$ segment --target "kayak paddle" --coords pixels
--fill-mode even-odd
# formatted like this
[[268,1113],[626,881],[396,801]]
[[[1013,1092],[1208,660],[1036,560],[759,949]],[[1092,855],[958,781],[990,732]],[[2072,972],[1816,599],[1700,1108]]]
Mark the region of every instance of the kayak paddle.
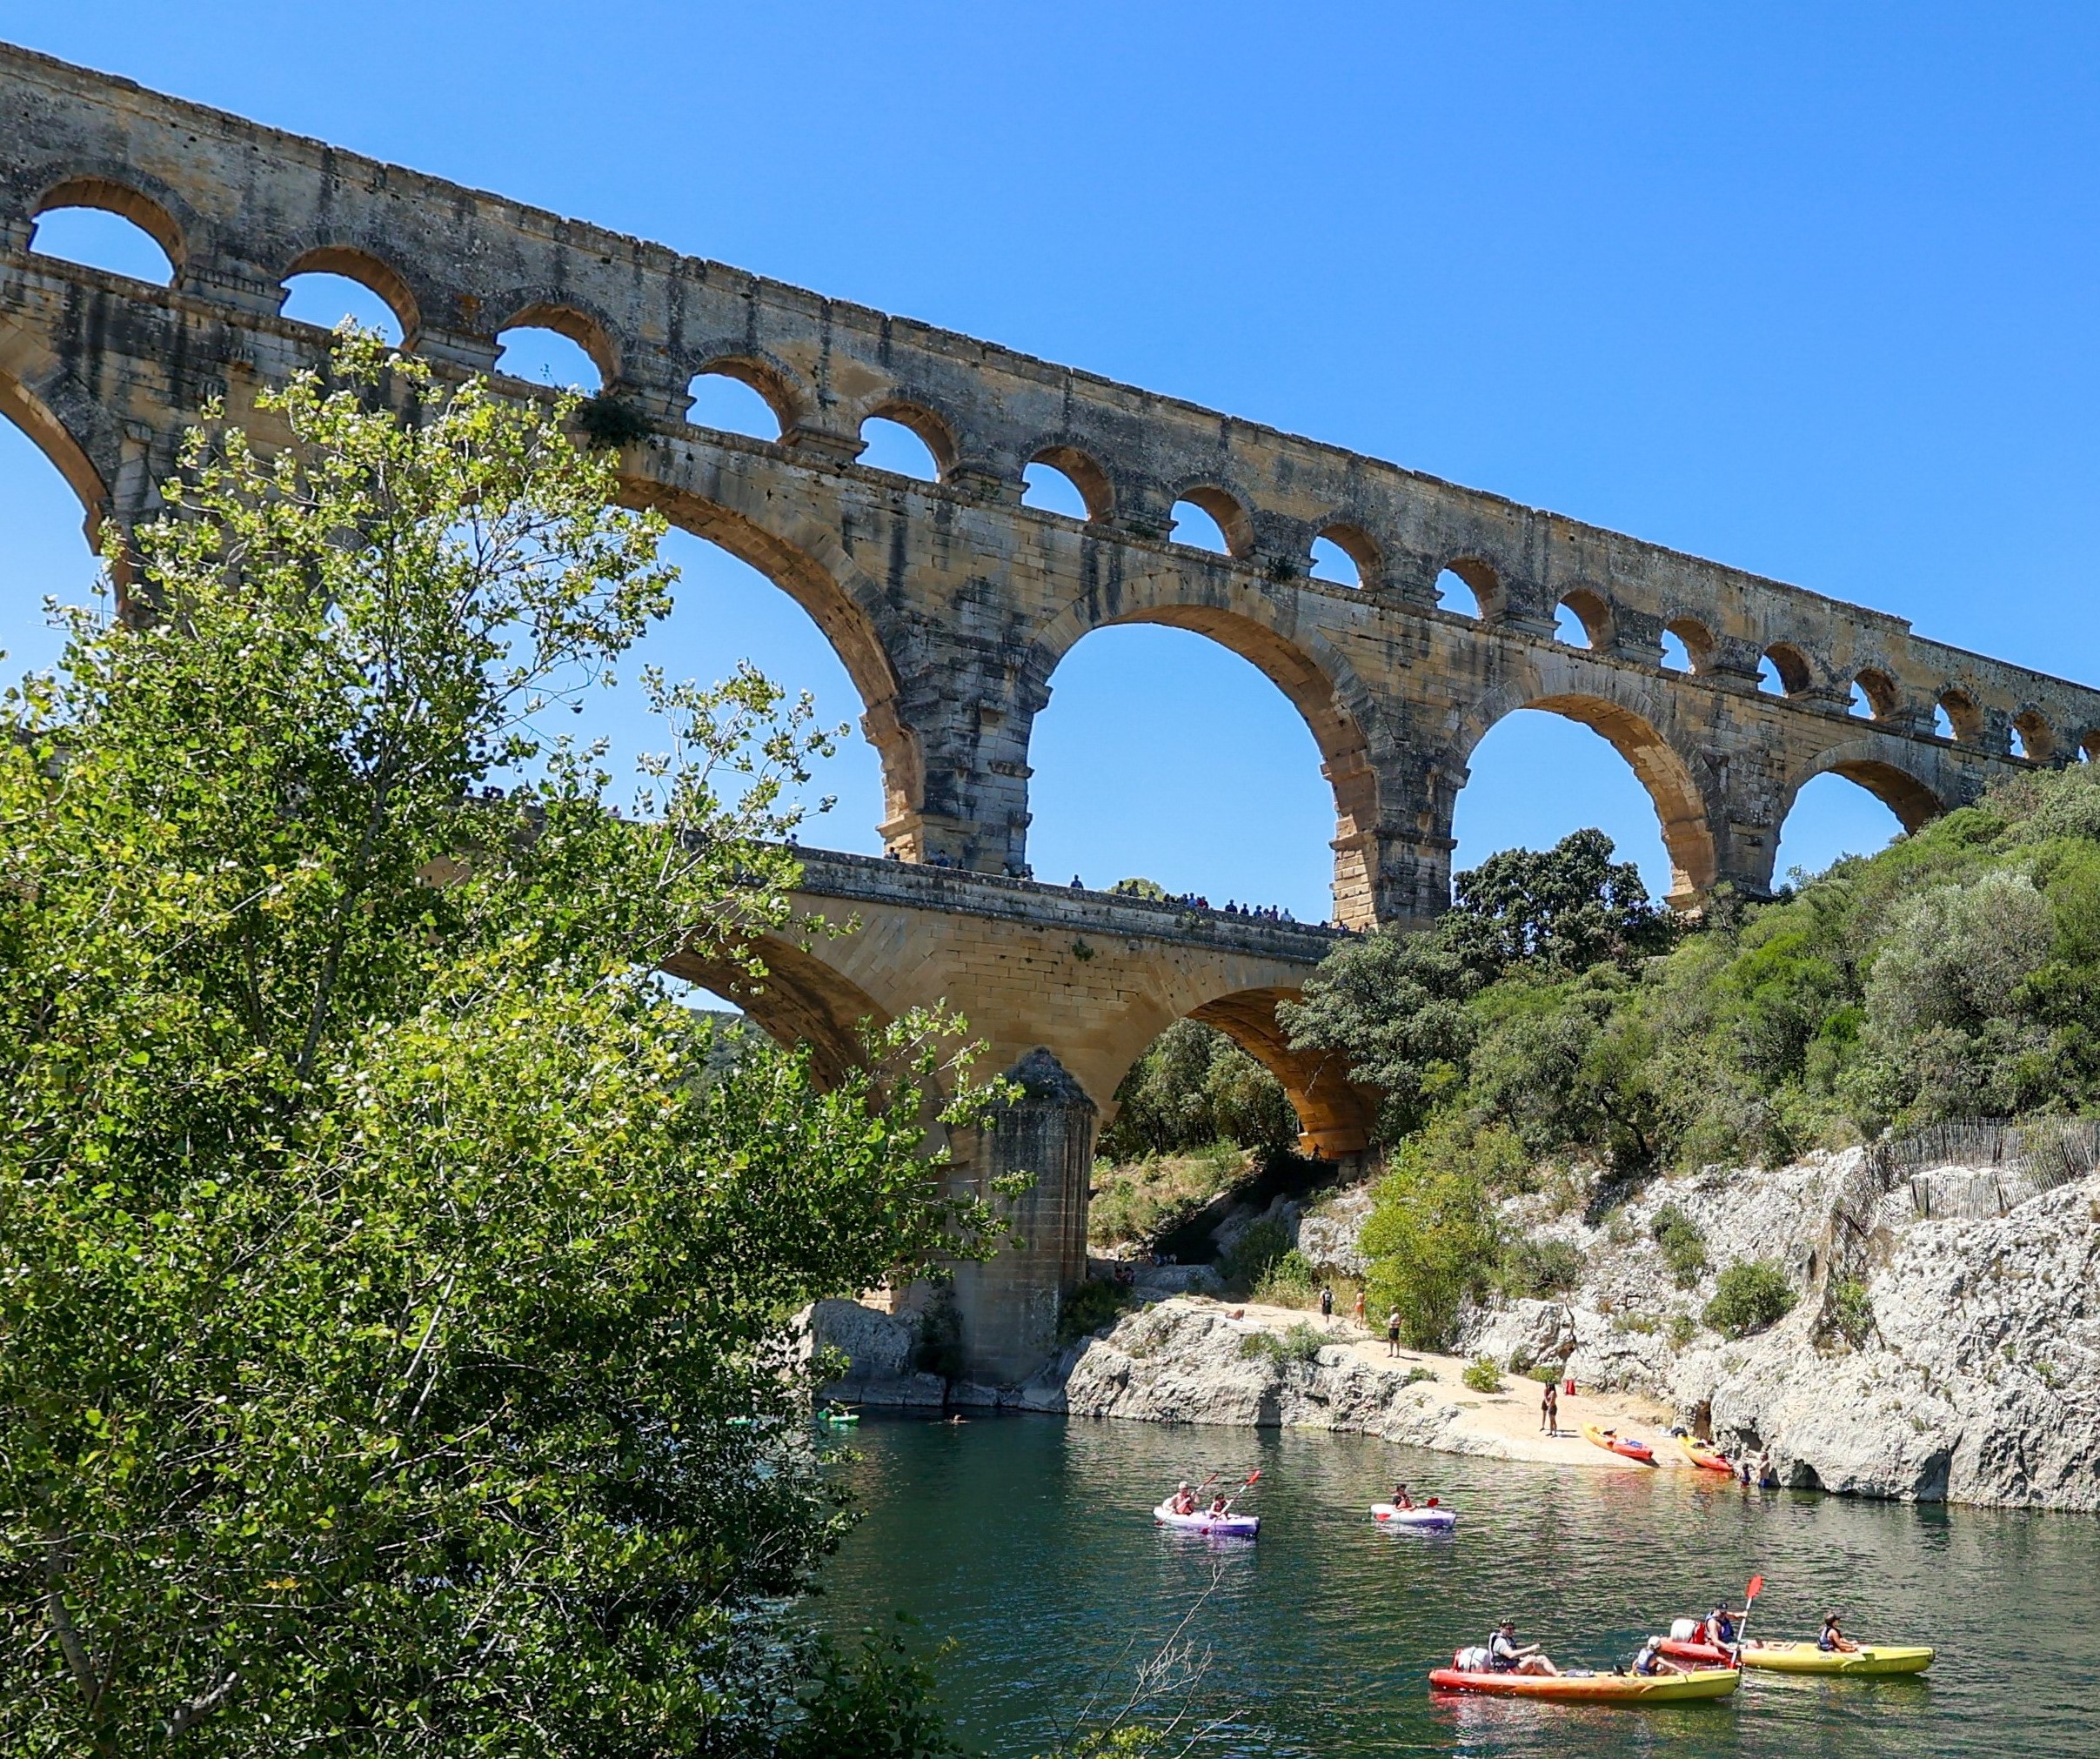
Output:
[[1740,1669],[1748,1622],[1755,1601],[1764,1587],[1764,1577],[1760,1574],[1753,1576],[1747,1585],[1743,1619],[1737,1628],[1735,1645],[1736,1666]]

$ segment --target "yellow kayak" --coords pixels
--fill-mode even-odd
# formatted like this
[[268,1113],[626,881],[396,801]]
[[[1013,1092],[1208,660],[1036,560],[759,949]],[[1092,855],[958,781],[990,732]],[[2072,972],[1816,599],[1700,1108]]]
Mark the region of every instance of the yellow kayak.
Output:
[[1930,1646],[1863,1645],[1852,1651],[1829,1651],[1819,1649],[1814,1642],[1764,1642],[1751,1639],[1742,1648],[1742,1662],[1749,1667],[1804,1675],[1887,1675],[1919,1673],[1929,1668],[1936,1652]]

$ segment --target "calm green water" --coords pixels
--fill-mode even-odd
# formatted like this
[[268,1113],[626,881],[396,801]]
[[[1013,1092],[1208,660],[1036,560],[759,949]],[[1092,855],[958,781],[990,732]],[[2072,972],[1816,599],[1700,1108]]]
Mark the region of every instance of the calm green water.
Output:
[[[2100,1522],[2090,1517],[1896,1506],[1785,1492],[1749,1495],[1704,1474],[1636,1468],[1582,1473],[1439,1455],[1358,1438],[1016,1417],[966,1423],[866,1422],[846,1473],[866,1515],[831,1568],[819,1611],[828,1624],[853,1629],[903,1609],[960,1648],[942,1666],[947,1696],[966,1739],[992,1756],[1028,1756],[1050,1742],[1096,1690],[1127,1697],[1134,1659],[1155,1648],[1216,1577],[1191,1633],[1213,1652],[1204,1700],[1244,1708],[1241,1732],[1216,1751],[1247,1756],[1589,1755],[2100,1755]],[[1855,1635],[1938,1645],[1931,1673],[1912,1680],[1815,1682],[1753,1674],[1731,1701],[1635,1710],[1430,1698],[1425,1675],[1507,1613],[1563,1664],[1610,1665],[1675,1614],[1703,1609],[1760,1571],[1768,1578],[1752,1634],[1810,1636],[1825,1605],[1844,1609]],[[1251,1546],[1161,1533],[1147,1511],[1179,1476],[1259,1468],[1262,1538]],[[1365,1513],[1396,1472],[1463,1511],[1450,1537],[1381,1533]]]

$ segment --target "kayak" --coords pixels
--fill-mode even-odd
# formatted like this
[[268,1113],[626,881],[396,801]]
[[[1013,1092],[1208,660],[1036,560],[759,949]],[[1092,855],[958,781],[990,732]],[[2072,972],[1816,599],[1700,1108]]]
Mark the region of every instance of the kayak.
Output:
[[1656,1644],[1660,1652],[1673,1660],[1699,1663],[1712,1668],[1734,1666],[1734,1657],[1730,1651],[1702,1641],[1663,1638]]
[[1371,1512],[1377,1522],[1388,1527],[1439,1530],[1448,1530],[1456,1525],[1458,1517],[1455,1510],[1440,1506],[1401,1509],[1390,1503],[1381,1502],[1372,1506]]
[[1710,1448],[1689,1436],[1679,1436],[1677,1440],[1681,1449],[1694,1466],[1734,1476],[1734,1468],[1729,1461]]
[[1260,1526],[1260,1516],[1229,1513],[1221,1516],[1214,1516],[1205,1512],[1186,1515],[1175,1514],[1169,1501],[1157,1506],[1153,1512],[1156,1524],[1178,1529],[1222,1536],[1252,1538],[1257,1535]]
[[1578,1673],[1556,1675],[1464,1672],[1448,1667],[1433,1670],[1428,1678],[1433,1690],[1468,1692],[1585,1702],[1667,1702],[1726,1697],[1736,1689],[1741,1676],[1733,1668],[1673,1675],[1588,1674]]
[[832,1427],[856,1427],[861,1420],[859,1412],[827,1410],[819,1414],[819,1421]]
[[1825,1651],[1811,1642],[1761,1642],[1754,1640],[1743,1645],[1742,1660],[1747,1666],[1795,1674],[1863,1675],[1887,1675],[1919,1673],[1928,1669],[1936,1655],[1935,1649],[1926,1646],[1865,1645],[1853,1651]]
[[1652,1465],[1654,1461],[1653,1449],[1647,1444],[1634,1438],[1608,1433],[1598,1425],[1587,1423],[1581,1426],[1583,1435],[1595,1445],[1624,1457]]

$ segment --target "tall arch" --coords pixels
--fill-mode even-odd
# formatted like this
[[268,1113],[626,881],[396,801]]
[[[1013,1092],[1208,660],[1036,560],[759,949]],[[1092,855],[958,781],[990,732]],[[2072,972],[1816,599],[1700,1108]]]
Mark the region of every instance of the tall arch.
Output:
[[1462,778],[1474,751],[1489,731],[1509,714],[1529,708],[1555,713],[1588,727],[1606,740],[1627,763],[1651,800],[1672,868],[1672,883],[1667,901],[1678,909],[1689,908],[1707,893],[1721,875],[1721,855],[1714,829],[1713,785],[1702,759],[1677,749],[1661,729],[1669,719],[1665,707],[1652,693],[1608,671],[1547,664],[1527,682],[1503,686],[1483,699],[1463,718],[1448,748],[1447,770]]
[[1351,926],[1368,926],[1375,918],[1376,842],[1381,819],[1380,783],[1372,745],[1381,721],[1373,699],[1347,662],[1318,632],[1279,628],[1277,605],[1263,594],[1229,586],[1221,590],[1225,601],[1188,599],[1181,575],[1172,572],[1118,580],[1112,592],[1084,594],[1036,632],[1027,665],[1035,702],[1046,702],[1054,669],[1085,635],[1099,628],[1140,622],[1184,629],[1205,637],[1250,663],[1286,696],[1313,735],[1335,804],[1334,901],[1337,918]]
[[1241,991],[1217,997],[1192,1010],[1187,1017],[1219,1029],[1271,1073],[1281,1085],[1300,1121],[1301,1150],[1336,1160],[1363,1152],[1369,1145],[1376,1120],[1376,1098],[1348,1080],[1346,1058],[1336,1053],[1293,1050],[1276,1019],[1277,1003],[1301,1000],[1301,992],[1285,987]]
[[664,961],[665,972],[733,1000],[769,1037],[784,1047],[809,1046],[813,1075],[821,1087],[837,1087],[849,1070],[866,1065],[863,1030],[889,1026],[892,1016],[860,987],[792,939],[776,933],[764,937],[753,947],[763,968],[756,973],[731,960],[709,959],[688,951]]
[[1803,786],[1820,774],[1836,773],[1864,788],[1889,808],[1907,833],[1916,831],[1949,808],[1936,773],[1937,754],[1913,747],[1909,741],[1884,737],[1865,737],[1825,749],[1788,775],[1778,820],[1780,827]]

